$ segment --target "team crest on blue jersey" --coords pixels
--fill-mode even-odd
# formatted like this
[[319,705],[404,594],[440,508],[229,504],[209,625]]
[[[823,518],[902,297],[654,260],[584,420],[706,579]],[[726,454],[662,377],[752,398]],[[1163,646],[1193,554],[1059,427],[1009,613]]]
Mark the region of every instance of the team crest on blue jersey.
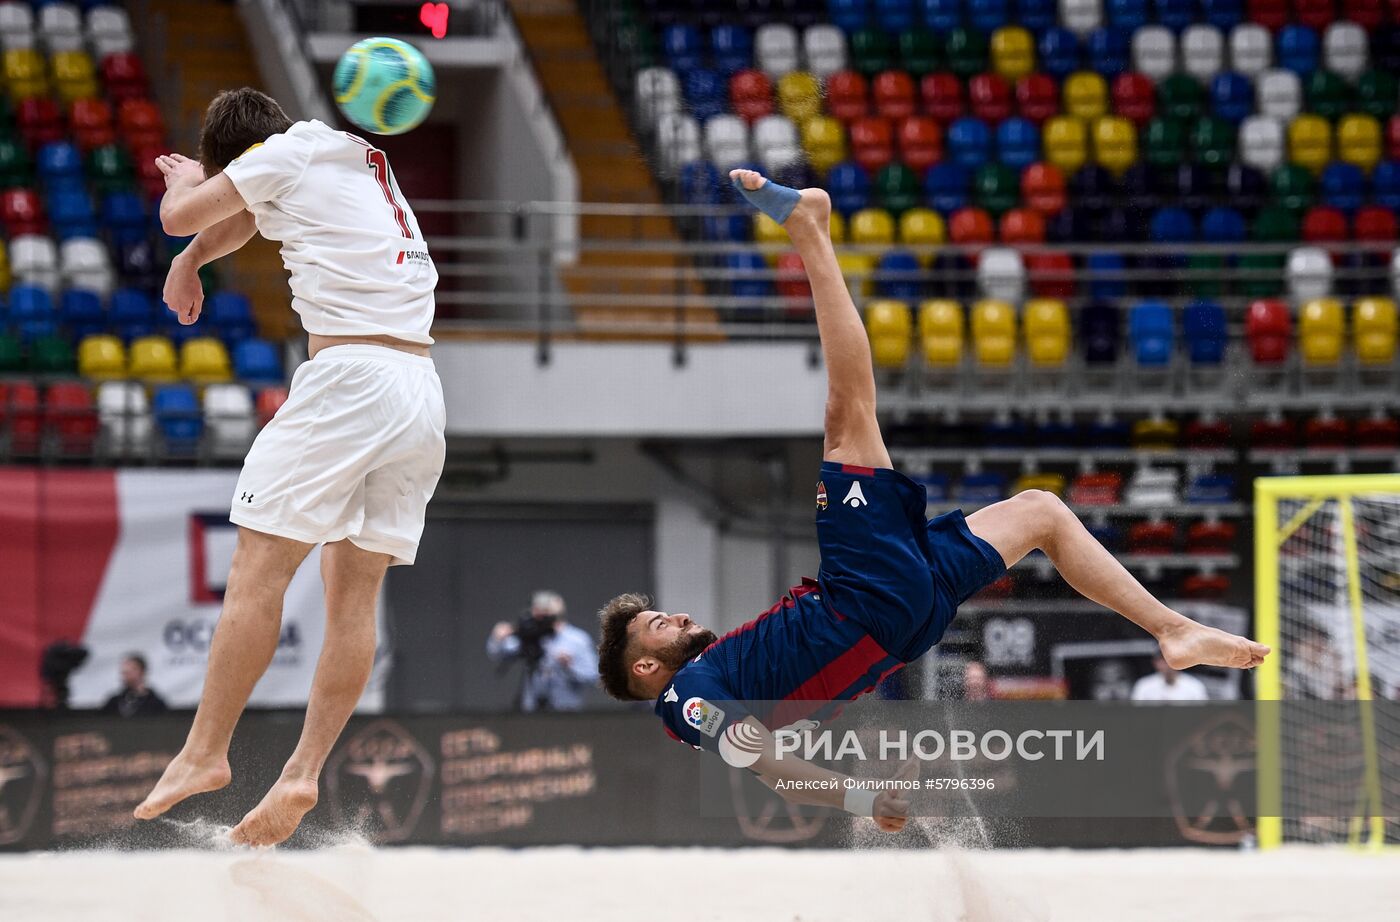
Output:
[[686,701],[682,709],[685,720],[692,726],[710,737],[715,737],[724,718],[724,711],[700,697],[692,697]]
[[818,510],[825,510],[828,505],[828,495],[823,481],[819,481],[817,485],[816,499],[816,503]]

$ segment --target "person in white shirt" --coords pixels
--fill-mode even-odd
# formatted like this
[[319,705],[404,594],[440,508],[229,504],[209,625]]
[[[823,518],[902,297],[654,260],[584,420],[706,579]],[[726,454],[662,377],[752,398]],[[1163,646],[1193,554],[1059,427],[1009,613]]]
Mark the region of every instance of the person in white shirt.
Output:
[[1133,686],[1130,700],[1139,701],[1202,701],[1209,700],[1209,695],[1205,686],[1199,679],[1189,674],[1172,669],[1161,656],[1153,659],[1154,672],[1137,680]]
[[415,217],[399,188],[384,154],[362,139],[315,121],[293,123],[274,99],[253,89],[220,92],[209,105],[201,132],[199,161],[174,153],[156,159],[167,183],[159,214],[167,234],[197,236],[170,266],[164,300],[184,325],[198,322],[204,298],[198,268],[238,249],[256,233],[280,242],[295,308],[309,337],[309,357],[293,376],[289,399],[253,443],[235,489],[230,518],[240,529],[203,692],[187,741],[134,816],[150,820],[191,795],[221,788],[231,781],[227,752],[235,724],[276,649],[284,590],[309,552],[320,543],[328,623],[301,738],[274,787],[231,833],[235,842],[267,846],[286,840],[316,801],[321,768],[368,682],[374,655],[376,601],[387,566],[412,563],[445,455],[445,415],[441,385],[429,354],[437,274]]

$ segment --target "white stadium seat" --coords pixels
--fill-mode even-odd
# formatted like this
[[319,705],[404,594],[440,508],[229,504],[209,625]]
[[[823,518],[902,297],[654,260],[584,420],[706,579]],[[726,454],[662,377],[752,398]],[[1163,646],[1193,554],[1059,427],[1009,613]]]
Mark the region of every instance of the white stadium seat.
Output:
[[666,176],[674,176],[682,164],[701,158],[700,127],[693,117],[685,113],[675,112],[661,116],[657,128],[657,138],[660,172]]
[[1302,88],[1298,75],[1291,70],[1273,69],[1266,72],[1260,77],[1256,90],[1256,108],[1260,114],[1267,115],[1288,122],[1298,115],[1302,107]]
[[1241,124],[1239,135],[1239,153],[1241,161],[1266,173],[1270,173],[1283,162],[1285,150],[1285,136],[1283,122],[1266,114],[1247,117]]
[[681,107],[681,95],[679,81],[674,72],[664,67],[651,67],[638,71],[635,80],[635,104],[638,121],[645,131],[654,128],[663,116],[679,111]]
[[1331,259],[1326,251],[1318,247],[1297,247],[1289,253],[1286,271],[1290,295],[1298,303],[1331,295],[1334,270]]
[[107,249],[101,241],[91,238],[71,238],[60,245],[59,264],[64,286],[85,288],[98,292],[104,299],[109,296],[114,286],[114,275]]
[[15,282],[39,286],[53,294],[57,292],[59,283],[57,252],[52,239],[38,235],[21,235],[10,239],[8,253],[12,276]]
[[1102,0],[1059,0],[1060,24],[1065,28],[1077,33],[1082,36],[1103,25]]
[[1183,31],[1180,42],[1181,46],[1182,67],[1185,72],[1203,83],[1208,83],[1224,69],[1224,38],[1220,30],[1210,25],[1198,24],[1189,27]]
[[986,297],[1017,304],[1025,297],[1026,271],[1020,251],[1007,247],[994,247],[983,251],[978,261],[977,278],[980,289]]
[[32,36],[34,29],[34,19],[32,10],[29,4],[9,0],[0,3],[0,35],[8,35],[16,33],[26,34]]
[[803,36],[804,53],[808,71],[823,80],[831,75],[847,67],[847,53],[844,33],[832,24],[817,24],[808,27]]
[[1130,479],[1124,492],[1124,505],[1136,507],[1155,507],[1176,505],[1179,501],[1179,476],[1176,470],[1168,468],[1155,468],[1143,466],[1137,469]]
[[97,405],[100,424],[101,440],[105,451],[119,456],[134,457],[148,454],[151,446],[152,424],[146,391],[138,381],[107,381],[98,386]]
[[1393,251],[1390,271],[1393,296],[1400,301],[1400,248],[1397,248]]
[[1176,40],[1172,32],[1164,27],[1155,25],[1141,27],[1134,33],[1132,41],[1132,57],[1134,69],[1149,77],[1155,83],[1160,82],[1176,70]]
[[1265,71],[1272,66],[1272,36],[1264,26],[1253,23],[1242,23],[1232,30],[1230,38],[1230,56],[1232,69],[1252,79]]
[[37,29],[41,42],[50,52],[59,51],[80,50],[83,44],[81,15],[76,5],[67,3],[49,3],[40,8]]
[[774,81],[799,67],[798,39],[796,31],[792,26],[780,23],[767,23],[758,29],[755,38],[755,59],[757,68],[764,71]]
[[256,433],[253,399],[247,387],[236,383],[212,384],[205,389],[203,403],[205,420],[210,438],[211,450],[216,457],[238,459],[245,455]]
[[765,149],[759,153],[759,160],[768,175],[781,175],[798,166],[804,161],[804,154],[800,147],[774,147]]
[[761,156],[765,150],[800,146],[797,127],[786,115],[774,114],[759,119],[754,125],[753,138],[754,149]]
[[722,174],[734,167],[750,160],[750,153],[747,122],[737,116],[725,114],[712,117],[705,124],[703,132],[703,148],[705,156],[712,161]]
[[1338,74],[1349,80],[1354,80],[1366,69],[1368,62],[1368,42],[1365,30],[1356,23],[1348,21],[1337,21],[1328,26],[1324,34],[1323,47],[1323,60],[1325,68]]

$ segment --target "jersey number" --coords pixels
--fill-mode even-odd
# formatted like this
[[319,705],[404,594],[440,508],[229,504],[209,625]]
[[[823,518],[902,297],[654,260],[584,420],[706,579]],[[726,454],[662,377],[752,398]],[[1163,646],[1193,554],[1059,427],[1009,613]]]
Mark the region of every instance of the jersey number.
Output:
[[414,236],[407,222],[406,212],[396,199],[391,182],[392,177],[386,156],[382,151],[373,147],[359,137],[346,133],[348,137],[366,147],[366,164],[373,170],[387,202],[393,209],[397,224],[403,236],[410,239]]

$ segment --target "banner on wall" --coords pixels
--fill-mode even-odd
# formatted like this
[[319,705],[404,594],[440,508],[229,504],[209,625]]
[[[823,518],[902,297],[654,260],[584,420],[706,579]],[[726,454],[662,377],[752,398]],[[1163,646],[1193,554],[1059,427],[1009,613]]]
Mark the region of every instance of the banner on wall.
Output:
[[[0,689],[0,700],[15,704],[36,704],[24,698],[37,692],[37,662],[43,647],[56,640],[76,641],[90,650],[86,663],[70,677],[71,707],[99,707],[118,689],[118,664],[127,653],[140,653],[149,663],[148,683],[175,709],[198,704],[238,532],[228,520],[228,504],[236,483],[235,471],[155,470],[52,472],[19,469],[0,472],[0,495],[22,499],[0,517],[25,520],[25,527],[0,528],[6,579],[15,578],[0,620],[28,663],[8,663],[21,675]],[[249,702],[254,706],[275,707],[305,705],[324,634],[325,614],[318,548],[307,558],[287,589],[276,655]],[[360,704],[360,710],[380,710],[388,657],[381,647],[370,686]],[[381,639],[384,613],[382,598],[379,609]]]

